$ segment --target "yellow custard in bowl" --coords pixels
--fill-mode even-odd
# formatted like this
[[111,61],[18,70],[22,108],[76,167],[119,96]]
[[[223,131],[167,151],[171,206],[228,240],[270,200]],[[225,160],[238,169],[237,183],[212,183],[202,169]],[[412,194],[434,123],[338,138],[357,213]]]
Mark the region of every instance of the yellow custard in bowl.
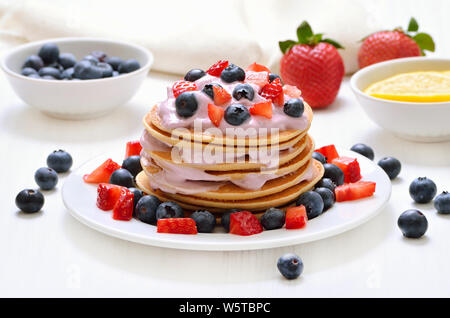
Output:
[[407,102],[427,103],[440,102],[450,102],[450,70],[447,71],[424,71],[401,73],[383,80],[374,83],[368,86],[364,91],[368,95],[382,99]]

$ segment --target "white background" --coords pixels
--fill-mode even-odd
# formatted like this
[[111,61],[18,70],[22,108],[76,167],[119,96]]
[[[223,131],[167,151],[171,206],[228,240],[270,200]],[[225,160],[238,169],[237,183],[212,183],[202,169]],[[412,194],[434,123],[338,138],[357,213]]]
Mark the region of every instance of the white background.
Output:
[[[318,145],[335,143],[338,147],[347,149],[357,142],[365,142],[374,148],[377,160],[386,155],[396,156],[402,163],[403,168],[399,178],[393,182],[393,193],[390,203],[377,217],[356,229],[335,237],[303,245],[269,250],[234,252],[196,252],[156,248],[127,242],[100,234],[76,221],[63,206],[59,191],[64,181],[62,177],[56,190],[45,193],[46,203],[42,213],[31,215],[19,213],[14,204],[15,195],[23,188],[34,187],[34,171],[45,164],[46,157],[52,150],[63,148],[72,154],[75,167],[97,155],[124,149],[126,141],[139,138],[142,131],[141,119],[153,103],[165,98],[166,86],[178,77],[151,73],[134,100],[101,119],[82,121],[63,121],[50,118],[23,104],[10,89],[3,74],[0,75],[0,160],[1,167],[0,188],[0,296],[60,296],[209,297],[271,297],[408,296],[450,296],[450,216],[437,215],[431,204],[415,205],[408,194],[408,185],[415,177],[426,176],[436,181],[439,192],[450,189],[450,143],[421,144],[401,140],[375,126],[364,114],[351,93],[346,79],[334,104],[326,110],[316,111],[311,132]],[[403,238],[396,224],[399,214],[408,208],[420,208],[426,215],[430,224],[426,236],[418,240],[410,240]],[[304,260],[305,268],[302,278],[294,281],[282,279],[276,268],[277,257],[286,252],[295,252]],[[444,16],[442,12],[431,12],[425,4],[418,5],[429,14],[421,18],[431,26],[427,30],[433,33],[443,47],[449,43],[439,19]],[[398,24],[405,24],[402,8],[396,6],[395,11],[403,18]],[[448,56],[448,50],[439,54]]]

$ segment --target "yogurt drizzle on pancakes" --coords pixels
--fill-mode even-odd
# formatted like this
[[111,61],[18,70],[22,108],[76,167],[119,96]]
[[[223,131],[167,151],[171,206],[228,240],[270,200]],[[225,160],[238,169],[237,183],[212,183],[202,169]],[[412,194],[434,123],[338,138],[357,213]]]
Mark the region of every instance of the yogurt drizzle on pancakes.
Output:
[[[303,101],[304,112],[300,117],[293,117],[287,114],[284,109],[269,98],[263,97],[261,86],[253,82],[247,82],[254,91],[254,97],[250,99],[233,97],[235,88],[244,81],[227,82],[218,77],[207,74],[194,82],[195,90],[190,89],[188,94],[195,98],[197,108],[190,117],[178,115],[176,100],[182,95],[175,96],[172,87],[168,87],[168,99],[152,107],[143,120],[145,129],[141,139],[142,148],[141,162],[144,169],[138,176],[136,180],[142,191],[155,195],[163,201],[175,201],[187,210],[205,209],[214,212],[224,212],[234,207],[252,211],[262,211],[273,206],[285,206],[294,200],[302,193],[311,189],[323,174],[323,167],[311,158],[315,143],[307,133],[312,120],[312,112],[309,106]],[[250,110],[251,115],[239,126],[232,125],[224,117],[218,122],[212,122],[209,106],[216,100],[202,90],[209,84],[218,85],[231,95],[229,101],[219,107],[225,111],[231,105],[239,104],[247,109],[256,108],[255,104],[271,107],[271,119]],[[291,96],[284,89],[281,98],[285,103],[295,97]],[[246,79],[251,72],[247,71]]]

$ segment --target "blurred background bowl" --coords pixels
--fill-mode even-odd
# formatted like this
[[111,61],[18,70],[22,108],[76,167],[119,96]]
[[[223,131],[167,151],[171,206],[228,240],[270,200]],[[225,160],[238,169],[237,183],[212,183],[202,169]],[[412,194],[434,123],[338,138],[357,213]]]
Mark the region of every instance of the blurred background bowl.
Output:
[[414,141],[425,142],[437,142],[450,140],[450,102],[420,103],[394,101],[377,98],[368,95],[363,92],[370,84],[404,72],[427,71],[441,71],[450,70],[450,59],[446,58],[416,57],[410,58],[401,58],[375,64],[362,69],[355,73],[352,77],[350,83],[352,90],[360,104],[370,119],[383,128],[402,138]]
[[[14,91],[24,102],[39,109],[50,116],[66,119],[84,119],[98,117],[108,113],[115,108],[128,102],[137,91],[146,77],[153,62],[153,55],[145,48],[125,42],[94,38],[57,38],[24,44],[13,49],[2,60],[1,65]],[[73,53],[78,61],[93,51],[103,51],[109,56],[117,56],[124,60],[135,59],[139,62],[141,67],[135,71],[114,77],[89,80],[51,80],[30,78],[20,74],[23,63],[28,56],[38,53],[39,48],[44,44],[50,42],[56,44],[59,48],[61,53],[68,52]]]

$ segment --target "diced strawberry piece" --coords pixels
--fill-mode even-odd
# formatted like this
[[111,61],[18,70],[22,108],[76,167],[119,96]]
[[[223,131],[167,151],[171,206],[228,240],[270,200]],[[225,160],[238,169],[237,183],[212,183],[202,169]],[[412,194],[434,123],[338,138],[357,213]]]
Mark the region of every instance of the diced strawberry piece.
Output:
[[331,163],[334,159],[339,157],[339,155],[336,149],[335,145],[328,145],[326,146],[325,146],[315,150],[315,151],[320,153],[326,157],[328,163]]
[[283,90],[284,94],[285,94],[293,98],[300,98],[301,96],[301,91],[295,86],[286,84],[286,85],[283,86]]
[[236,235],[247,236],[256,234],[261,233],[263,229],[257,217],[250,212],[246,211],[239,212],[233,213],[230,215],[230,233]]
[[305,227],[307,222],[307,215],[305,207],[302,205],[299,206],[287,208],[286,213],[286,219],[285,223],[286,229],[299,229]]
[[280,107],[284,106],[284,94],[282,93],[273,99],[273,103],[277,106]]
[[229,62],[225,60],[219,60],[219,61],[210,67],[206,72],[207,73],[212,76],[216,76],[219,77],[224,69],[229,65]]
[[339,167],[344,172],[345,178],[345,183],[351,183],[359,181],[362,177],[360,173],[360,166],[356,158],[344,157],[345,156],[341,157],[340,157],[333,159],[331,163]]
[[120,195],[113,209],[113,219],[117,220],[121,220],[128,221],[132,219],[133,213],[133,202],[134,194],[126,188],[122,188],[120,194]]
[[254,63],[247,67],[246,71],[261,72],[266,72],[270,73],[270,70],[265,66],[260,64]]
[[272,81],[272,82],[265,85],[261,90],[260,95],[265,98],[273,101],[278,96],[283,94],[283,89],[281,83],[281,79],[277,78]]
[[224,115],[224,109],[213,104],[208,104],[208,115],[212,123],[217,127],[219,126],[222,119]]
[[176,98],[181,94],[187,91],[193,91],[197,90],[197,87],[195,83],[193,82],[181,80],[182,81],[178,81],[173,84],[172,89],[175,98]]
[[163,219],[159,219],[157,222],[157,232],[160,233],[185,234],[198,234],[197,229],[195,221],[191,218],[167,218]]
[[214,104],[218,106],[224,105],[225,104],[229,102],[232,98],[230,94],[222,87],[217,85],[214,85],[213,88]]
[[118,169],[122,167],[111,159],[108,159],[98,167],[92,172],[89,174],[84,175],[83,178],[84,182],[89,183],[108,183],[110,179],[112,173]]
[[142,148],[140,141],[136,140],[138,141],[131,141],[127,142],[126,146],[126,150],[125,159],[131,156],[138,155],[140,155]]
[[245,82],[257,85],[260,87],[263,87],[269,83],[269,73],[267,72],[261,72],[247,71],[246,74]]
[[269,101],[266,102],[258,103],[249,108],[249,112],[253,115],[258,115],[271,119],[272,117],[272,103]]
[[376,182],[364,181],[359,181],[354,183],[347,183],[340,186],[336,187],[335,191],[336,201],[338,202],[356,200],[361,198],[368,197],[372,196],[375,191],[376,186]]
[[104,183],[100,183],[97,189],[97,199],[96,203],[97,207],[105,211],[108,211],[113,209],[120,196],[122,187],[117,185],[110,184]]

